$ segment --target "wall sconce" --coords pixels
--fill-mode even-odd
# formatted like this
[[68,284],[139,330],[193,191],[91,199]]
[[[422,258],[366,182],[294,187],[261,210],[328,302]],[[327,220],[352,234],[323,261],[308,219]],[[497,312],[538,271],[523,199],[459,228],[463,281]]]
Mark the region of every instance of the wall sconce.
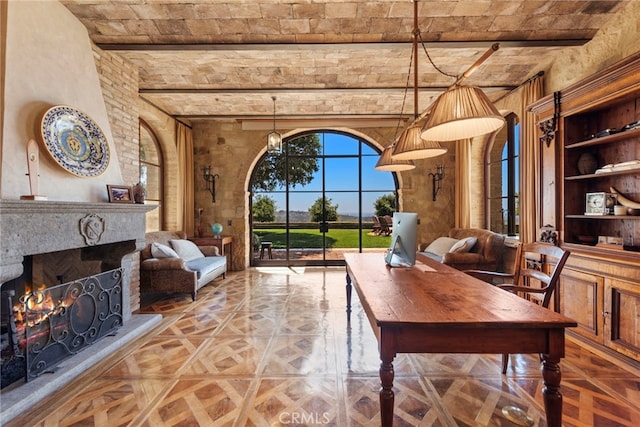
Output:
[[436,197],[438,193],[442,187],[442,181],[445,175],[444,170],[444,165],[437,165],[437,169],[436,173],[429,173],[429,176],[432,177],[432,193],[433,197],[432,200],[436,202]]
[[212,197],[212,202],[215,203],[215,195],[216,191],[215,188],[215,184],[216,178],[220,178],[218,174],[211,174],[211,166],[207,166],[202,169],[203,173],[203,177],[206,183],[206,189],[211,193]]

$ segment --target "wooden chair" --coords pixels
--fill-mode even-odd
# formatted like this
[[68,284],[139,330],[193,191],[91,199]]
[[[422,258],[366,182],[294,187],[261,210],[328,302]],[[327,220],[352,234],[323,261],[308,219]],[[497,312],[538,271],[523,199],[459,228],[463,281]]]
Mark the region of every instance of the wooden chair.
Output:
[[[487,282],[539,304],[548,309],[562,270],[571,252],[547,243],[534,242],[534,243],[520,244],[517,249],[513,273],[504,273],[476,270],[465,270],[466,273]],[[505,374],[508,366],[509,354],[503,354],[502,374]],[[557,297],[554,306],[555,311],[559,311]]]
[[391,216],[387,215],[379,217],[379,219],[381,226],[381,234],[388,236],[392,234],[393,221]]
[[373,215],[372,217],[373,225],[372,232],[376,234],[377,235],[379,235],[381,231],[381,226],[379,218],[377,215]]

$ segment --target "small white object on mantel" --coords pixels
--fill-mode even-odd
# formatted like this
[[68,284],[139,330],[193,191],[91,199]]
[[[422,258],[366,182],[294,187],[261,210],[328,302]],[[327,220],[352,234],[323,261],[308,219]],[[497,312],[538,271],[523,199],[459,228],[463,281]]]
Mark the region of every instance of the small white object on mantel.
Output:
[[29,195],[23,195],[19,198],[22,200],[47,200],[47,197],[42,195],[37,195],[38,191],[39,165],[39,154],[38,145],[35,140],[32,139],[28,141],[27,148],[28,172],[31,194]]

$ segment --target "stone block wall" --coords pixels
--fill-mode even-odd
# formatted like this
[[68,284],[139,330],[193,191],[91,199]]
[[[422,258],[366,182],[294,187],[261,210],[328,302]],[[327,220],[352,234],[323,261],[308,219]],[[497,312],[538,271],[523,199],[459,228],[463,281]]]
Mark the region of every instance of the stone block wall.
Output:
[[[248,258],[245,253],[245,243],[248,237],[248,210],[247,175],[264,147],[265,133],[258,131],[243,131],[240,123],[234,120],[227,121],[204,121],[194,123],[193,129],[194,151],[194,177],[195,207],[203,210],[202,222],[205,236],[213,235],[209,224],[220,223],[224,226],[223,234],[233,236],[233,265],[229,268],[241,270],[248,266]],[[216,182],[216,203],[212,202],[210,193],[206,190],[201,171],[204,166],[211,166],[211,173],[218,174],[219,178]]]
[[[99,76],[104,100],[108,115],[115,146],[117,151],[124,185],[135,185],[139,180],[139,133],[138,92],[138,69],[133,64],[126,61],[120,56],[102,50],[94,45],[93,52],[96,66]],[[123,265],[130,265],[130,306],[132,312],[140,308],[140,265],[139,256],[137,252],[124,257]]]
[[111,129],[115,145],[117,149],[124,185],[133,185],[138,182],[139,176],[139,119],[137,99],[138,95],[138,71],[136,66],[126,61],[120,56],[102,50],[93,45],[94,58],[99,75],[105,104],[108,112]]

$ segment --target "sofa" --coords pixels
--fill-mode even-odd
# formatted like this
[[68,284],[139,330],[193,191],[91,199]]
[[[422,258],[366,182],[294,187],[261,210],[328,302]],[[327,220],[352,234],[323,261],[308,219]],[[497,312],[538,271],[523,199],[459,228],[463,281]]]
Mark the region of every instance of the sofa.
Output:
[[428,244],[423,243],[418,246],[419,253],[460,270],[479,269],[493,271],[502,271],[502,257],[504,249],[504,236],[488,230],[471,228],[454,228],[449,231],[448,236],[439,238]]
[[219,256],[219,249],[215,246],[198,246],[186,239],[185,233],[181,232],[160,231],[145,233],[145,247],[140,253],[140,285],[141,293],[190,293],[195,302],[198,290],[219,276],[226,277],[227,265],[226,256]]

